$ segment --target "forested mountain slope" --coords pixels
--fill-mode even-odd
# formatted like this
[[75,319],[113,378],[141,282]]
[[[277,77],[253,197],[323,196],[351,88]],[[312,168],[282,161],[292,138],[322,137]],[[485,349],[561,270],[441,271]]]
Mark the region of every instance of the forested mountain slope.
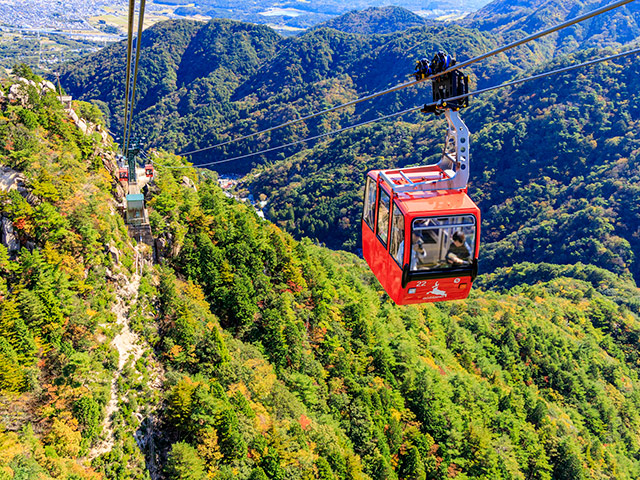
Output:
[[[592,0],[496,0],[467,16],[460,22],[465,26],[504,35],[508,38],[532,33],[586,13],[612,2],[603,2]],[[619,46],[633,41],[640,36],[640,6],[636,1],[630,3],[613,11],[570,27],[542,40],[543,44],[547,45],[546,54],[552,56],[554,52],[565,54],[581,48],[594,47]]]
[[[229,108],[224,104],[247,75],[252,74],[265,59],[272,57],[282,38],[268,27],[222,20],[208,23],[189,21],[168,21],[145,30],[141,43],[144,53],[141,58],[137,86],[136,109],[144,111],[142,124],[147,126],[143,132],[154,138],[167,131],[167,125],[172,126],[172,130],[162,137],[163,141],[176,136],[180,126],[188,137],[198,126],[180,121],[182,117],[197,109],[206,117],[213,117],[219,121],[229,114]],[[98,101],[111,114],[116,125],[121,124],[124,107],[124,76],[126,57],[126,43],[120,43],[106,48],[77,64],[73,74],[62,74],[62,80],[68,92],[75,96]]]
[[[2,217],[2,243],[0,252],[0,479],[49,478],[97,479],[103,477],[85,463],[76,460],[89,454],[101,435],[104,409],[109,400],[110,385],[118,368],[118,351],[110,344],[117,332],[112,306],[120,272],[127,272],[134,259],[124,222],[115,212],[112,153],[92,124],[84,135],[63,109],[55,93],[26,70],[22,69],[23,82],[17,82],[10,92],[11,82],[0,85],[0,161],[2,165],[3,187],[0,193]],[[121,436],[118,448],[123,466],[128,466],[132,476],[143,477],[144,457],[136,448],[132,436]],[[154,398],[145,382],[125,393],[130,402],[140,402],[140,409]],[[146,360],[138,365],[127,364],[130,374],[122,378],[122,388],[129,388],[133,379],[147,367]],[[100,117],[90,105],[76,104],[78,111],[94,121]],[[117,423],[117,433],[132,432],[123,421]],[[17,185],[5,181],[11,177],[20,179]]]
[[[140,121],[136,123],[137,133],[147,138],[150,145],[178,151],[200,148],[350,100],[370,92],[394,86],[409,79],[417,59],[444,49],[462,58],[468,58],[496,47],[496,40],[490,36],[459,27],[426,26],[388,35],[360,35],[319,28],[296,38],[282,39],[270,28],[223,20],[215,20],[208,23],[170,22],[155,26],[142,33],[143,55],[141,61],[136,110]],[[61,75],[62,86],[74,97],[106,103],[114,125],[120,125],[123,112],[124,81],[122,76],[126,47],[123,41],[68,67]],[[219,150],[203,152],[193,157],[194,161],[201,162],[244,153],[280,140],[286,140],[310,133],[315,133],[394,110],[400,105],[423,102],[430,96],[429,89],[423,86],[381,98],[375,102],[300,126],[242,144],[232,144]],[[480,85],[509,77],[519,69],[500,56],[485,63],[476,76]],[[221,165],[219,171],[247,171],[258,159],[249,159],[231,166]],[[526,51],[519,54],[525,63],[534,59]]]
[[[129,366],[118,384],[121,399],[114,423],[119,426],[113,450],[90,461],[86,456],[105,434],[102,422],[109,396],[108,385],[118,362],[110,341],[116,332],[112,312],[114,284],[132,278],[132,246],[119,216],[109,211],[116,182],[96,138],[84,136],[67,120],[53,93],[42,95],[33,87],[25,104],[2,102],[0,120],[0,152],[3,163],[24,173],[28,190],[39,200],[34,208],[13,192],[4,196],[3,214],[17,228],[25,248],[10,255],[2,248],[3,283],[0,304],[0,475],[4,478],[146,478],[141,456],[160,478],[183,479],[512,479],[639,478],[640,420],[637,288],[631,283],[596,267],[577,267],[572,271],[546,266],[517,265],[505,276],[538,275],[542,282],[534,286],[518,285],[501,292],[476,290],[468,301],[404,308],[393,306],[359,258],[296,240],[246,206],[224,196],[211,172],[163,168],[184,164],[170,154],[157,155],[157,174],[146,198],[162,264],[146,264],[128,322],[153,349]],[[149,372],[157,362],[164,372],[161,385],[150,390]],[[122,253],[119,262],[105,247],[110,244]],[[165,402],[153,401],[155,391]]]
[[[349,13],[299,37],[284,39],[268,27],[226,20],[214,20],[210,22],[172,21],[157,25],[145,31],[142,37],[143,54],[141,60],[136,110],[140,113],[136,131],[152,145],[179,152],[204,147],[370,93],[397,85],[409,79],[416,60],[443,49],[463,61],[521,36],[597,7],[592,2],[573,9],[565,2],[527,3],[527,8],[512,2],[497,1],[487,6],[474,17],[461,23],[465,28],[449,23],[418,26],[396,33],[380,34],[411,24],[411,13],[392,7]],[[478,87],[491,85],[532,67],[559,53],[568,53],[587,46],[621,45],[639,36],[636,22],[638,6],[634,2],[626,6],[544,39],[483,62],[472,70],[472,79]],[[99,102],[115,125],[122,125],[126,42],[120,42],[71,65],[62,72],[61,79],[65,89],[77,98]],[[429,87],[422,86],[392,94],[302,127],[283,131],[242,144],[232,144],[220,149],[200,153],[192,158],[200,163],[243,154],[281,140],[288,140],[387,113],[407,104],[418,104],[429,99]],[[230,169],[224,163],[217,167],[218,171],[247,171],[252,162],[259,163],[264,159],[252,158],[235,164]],[[509,27],[501,30],[482,22],[502,18]]]

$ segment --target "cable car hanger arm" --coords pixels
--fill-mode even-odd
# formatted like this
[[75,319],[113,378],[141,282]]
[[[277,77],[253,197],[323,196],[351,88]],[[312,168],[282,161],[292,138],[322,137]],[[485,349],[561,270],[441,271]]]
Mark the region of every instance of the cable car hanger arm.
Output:
[[[380,172],[380,176],[391,188],[394,193],[401,193],[415,191],[448,190],[466,190],[469,176],[469,133],[468,129],[457,112],[448,108],[444,113],[448,124],[444,147],[441,159],[437,164],[410,168],[389,170]],[[397,174],[400,178],[393,179],[392,176]],[[434,174],[439,178],[431,178]]]

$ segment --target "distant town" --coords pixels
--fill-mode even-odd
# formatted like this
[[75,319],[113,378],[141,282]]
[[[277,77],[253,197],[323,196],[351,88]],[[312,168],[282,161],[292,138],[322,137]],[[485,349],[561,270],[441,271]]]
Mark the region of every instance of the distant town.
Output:
[[18,28],[37,29],[66,29],[70,27],[75,28],[92,28],[86,20],[91,17],[105,12],[105,7],[124,5],[127,0],[95,0],[91,1],[75,0],[69,0],[64,2],[57,0],[31,0],[27,2],[16,0],[4,0],[0,5],[0,16],[4,24]]
[[[125,39],[128,9],[128,0],[28,0],[0,0],[0,67],[10,68],[17,63],[25,63],[38,73],[50,71],[58,63],[74,60],[86,54],[97,50],[110,43]],[[174,13],[175,7],[148,2],[145,15],[145,28],[157,22],[175,17]]]
[[127,0],[64,0],[31,0],[27,2],[20,0],[0,0],[0,27],[4,32],[15,31],[30,33],[55,34],[65,34],[73,37],[106,41],[115,41],[120,39],[122,33],[116,28],[108,28],[108,22],[96,20],[101,17],[111,15],[116,16],[124,13],[128,4]]
[[[0,26],[3,31],[21,31],[71,35],[102,41],[116,41],[125,34],[128,0],[28,0],[0,0]],[[276,0],[259,0],[251,2],[232,2],[228,0],[157,0],[146,3],[145,28],[161,20],[175,17],[208,19],[215,16],[268,24],[275,28],[293,23],[300,30],[352,9],[361,9],[381,3],[371,0],[355,0],[348,8],[343,2],[334,0],[300,2],[300,8],[291,8],[292,3],[280,2]],[[475,10],[489,0],[472,0],[465,2],[458,0],[433,1],[429,3],[429,10],[424,10],[423,3],[416,0],[398,0],[395,4],[408,8],[423,16],[445,16],[450,12],[463,13]]]

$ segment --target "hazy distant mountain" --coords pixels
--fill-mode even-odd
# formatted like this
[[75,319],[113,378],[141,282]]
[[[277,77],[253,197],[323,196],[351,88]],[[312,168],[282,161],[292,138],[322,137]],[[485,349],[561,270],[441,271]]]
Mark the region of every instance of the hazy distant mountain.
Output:
[[319,27],[327,27],[348,33],[369,34],[387,34],[405,30],[412,27],[422,26],[435,23],[401,7],[389,6],[379,8],[373,7],[360,11],[355,10],[336,18],[320,24]]
[[[374,7],[387,7],[390,2],[377,0],[354,0],[347,2],[340,0],[314,0],[290,2],[280,2],[273,0],[255,0],[251,2],[239,2],[232,0],[196,0],[191,6],[179,8],[175,13],[187,15],[201,14],[216,18],[225,18],[261,24],[268,24],[282,33],[287,34],[298,33],[307,28],[312,27],[354,10],[362,10]],[[488,3],[488,0],[432,0],[427,2],[420,0],[394,0],[394,5],[411,11],[423,16],[434,18],[451,14],[457,15],[475,11]],[[184,0],[160,0],[155,3],[164,3],[174,5],[184,5]]]

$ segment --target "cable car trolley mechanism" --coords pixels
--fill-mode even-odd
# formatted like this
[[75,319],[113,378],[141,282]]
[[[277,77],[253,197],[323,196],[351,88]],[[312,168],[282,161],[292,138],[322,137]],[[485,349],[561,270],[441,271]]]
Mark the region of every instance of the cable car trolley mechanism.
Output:
[[[479,248],[480,210],[467,194],[467,184],[469,176],[469,131],[458,115],[458,109],[468,106],[468,97],[446,103],[445,99],[468,93],[468,80],[460,71],[453,70],[433,78],[433,96],[437,106],[425,106],[423,112],[444,113],[448,126],[441,160],[433,165],[385,170],[375,170],[367,173],[362,221],[362,235],[363,255],[371,269],[393,301],[399,305],[461,299],[467,298],[477,273],[477,263]],[[440,73],[433,66],[446,70],[448,65],[455,64],[454,60],[443,62],[441,51],[431,63],[429,74]]]

